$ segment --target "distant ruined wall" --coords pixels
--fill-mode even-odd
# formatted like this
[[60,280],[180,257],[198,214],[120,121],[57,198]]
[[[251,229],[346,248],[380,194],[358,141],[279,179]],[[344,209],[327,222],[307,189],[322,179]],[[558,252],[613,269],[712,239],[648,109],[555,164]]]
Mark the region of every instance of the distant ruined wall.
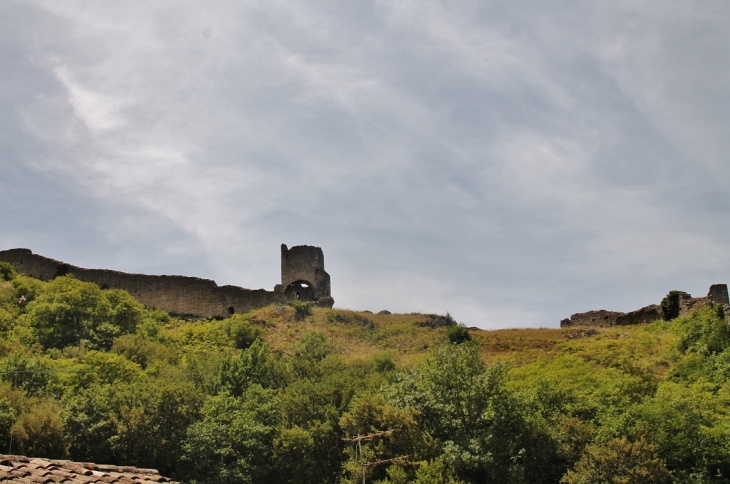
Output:
[[660,306],[653,304],[643,308],[621,315],[616,321],[616,326],[627,325],[631,325],[648,324],[662,318]]
[[728,294],[728,289],[727,284],[713,284],[710,288],[707,296],[709,300],[717,304],[726,305],[730,304],[730,300]]
[[[574,314],[569,318],[563,319],[560,323],[560,327],[581,326],[594,326],[603,327],[627,325],[647,324],[662,318],[660,305],[653,304],[628,313],[600,310]],[[714,284],[709,289],[708,296],[694,298],[686,292],[679,292],[680,315],[686,314],[693,310],[704,306],[710,303],[718,304],[730,309],[728,295],[728,289],[726,284]]]
[[625,313],[602,310],[595,310],[582,313],[573,314],[570,319],[565,319],[561,321],[561,327],[574,326],[598,326],[600,327],[615,326],[617,318]]
[[45,280],[50,280],[61,275],[70,274],[82,281],[95,283],[103,288],[122,289],[127,291],[137,300],[147,306],[163,310],[174,314],[204,317],[225,317],[234,313],[242,313],[274,303],[286,301],[283,292],[247,289],[235,286],[218,286],[214,281],[193,277],[179,276],[131,274],[116,271],[99,269],[86,269],[34,254],[28,249],[12,249],[0,252],[0,260],[12,264],[19,273]]

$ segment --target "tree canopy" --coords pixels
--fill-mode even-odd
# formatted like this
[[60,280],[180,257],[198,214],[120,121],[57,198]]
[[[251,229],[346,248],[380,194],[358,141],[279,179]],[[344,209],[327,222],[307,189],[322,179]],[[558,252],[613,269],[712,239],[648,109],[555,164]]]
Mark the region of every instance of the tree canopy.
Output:
[[219,320],[174,316],[142,306],[124,291],[103,289],[65,275],[46,283],[18,274],[9,266],[0,264],[0,438],[16,454],[156,468],[166,475],[192,483],[237,482],[330,483],[492,483],[722,483],[730,477],[730,333],[723,307],[708,305],[684,316],[637,327],[604,328],[596,331],[552,330],[468,331],[447,316],[374,314],[290,305],[273,306]]

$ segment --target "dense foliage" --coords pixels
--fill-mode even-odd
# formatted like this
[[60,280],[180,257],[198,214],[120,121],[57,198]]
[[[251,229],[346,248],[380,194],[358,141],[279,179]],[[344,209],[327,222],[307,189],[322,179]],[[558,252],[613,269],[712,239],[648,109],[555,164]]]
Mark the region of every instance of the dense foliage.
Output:
[[193,483],[223,482],[344,483],[489,483],[716,483],[730,482],[730,332],[723,307],[709,305],[685,316],[640,327],[579,330],[469,331],[448,317],[429,315],[378,315],[314,308],[298,303],[267,308],[222,320],[180,319],[142,306],[123,291],[101,289],[65,274],[48,283],[19,275],[10,266],[0,264],[0,448],[8,453],[157,468],[162,474]]

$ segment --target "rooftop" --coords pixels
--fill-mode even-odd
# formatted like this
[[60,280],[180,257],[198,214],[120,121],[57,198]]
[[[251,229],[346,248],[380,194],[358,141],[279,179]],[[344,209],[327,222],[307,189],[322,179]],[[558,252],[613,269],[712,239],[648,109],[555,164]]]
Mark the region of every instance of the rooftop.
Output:
[[180,484],[160,475],[158,471],[153,469],[143,469],[127,466],[101,465],[90,463],[82,463],[63,460],[46,459],[12,455],[0,455],[0,481],[7,482],[30,483],[128,483],[132,484],[153,483],[163,483]]

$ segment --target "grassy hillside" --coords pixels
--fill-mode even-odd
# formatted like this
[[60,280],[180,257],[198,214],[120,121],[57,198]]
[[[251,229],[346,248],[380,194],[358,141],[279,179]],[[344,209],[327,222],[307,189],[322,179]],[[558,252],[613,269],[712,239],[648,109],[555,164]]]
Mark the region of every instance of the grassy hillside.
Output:
[[[48,283],[19,275],[5,264],[0,273],[0,452],[88,461],[159,468],[163,474],[190,482],[363,482],[398,483],[565,482],[727,482],[730,469],[730,332],[721,307],[708,306],[683,317],[644,326],[605,328],[466,330],[447,315],[387,314],[316,308],[300,304],[275,305],[221,320],[187,319],[144,307],[122,291],[108,290],[64,276]],[[358,446],[357,436],[376,434]]]

